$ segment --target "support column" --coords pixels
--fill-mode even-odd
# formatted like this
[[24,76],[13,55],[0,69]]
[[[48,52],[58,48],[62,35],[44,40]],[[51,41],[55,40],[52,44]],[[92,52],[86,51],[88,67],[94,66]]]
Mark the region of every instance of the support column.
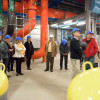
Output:
[[95,15],[93,15],[92,26],[92,31],[94,34],[94,38],[97,34],[96,27],[96,22]]
[[[41,0],[41,35],[42,35],[44,36],[41,36],[41,48],[42,46],[45,50],[45,44],[47,39],[48,41],[48,0]],[[44,55],[43,60],[43,62],[46,62],[46,57]],[[43,34],[46,34],[45,37]]]
[[90,0],[85,0],[85,5],[86,17],[86,31],[90,30],[91,32],[91,11],[90,7],[91,3]]

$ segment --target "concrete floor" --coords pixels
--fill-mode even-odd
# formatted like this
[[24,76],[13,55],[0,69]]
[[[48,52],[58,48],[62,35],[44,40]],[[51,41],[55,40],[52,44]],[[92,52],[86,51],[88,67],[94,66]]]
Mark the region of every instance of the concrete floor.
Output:
[[69,58],[68,65],[68,71],[64,69],[62,70],[60,70],[59,61],[60,57],[59,59],[59,53],[55,59],[54,66],[54,72],[44,72],[45,67],[45,63],[41,63],[42,59],[35,60],[34,64],[33,61],[31,65],[32,70],[30,71],[27,70],[26,67],[25,63],[22,64],[22,72],[25,74],[22,76],[16,76],[16,72],[15,71],[13,72],[7,73],[11,75],[11,78],[9,80],[9,85],[8,96],[8,100],[68,100],[66,99],[67,89],[69,84],[72,78],[72,74],[70,60]]

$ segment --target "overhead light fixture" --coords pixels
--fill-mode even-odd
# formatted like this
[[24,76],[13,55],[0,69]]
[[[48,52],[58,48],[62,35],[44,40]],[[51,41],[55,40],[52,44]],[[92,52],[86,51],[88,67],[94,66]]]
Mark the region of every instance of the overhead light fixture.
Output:
[[57,24],[51,24],[51,27],[53,27],[57,26]]
[[64,29],[69,27],[71,26],[63,26],[65,27],[60,27]]
[[62,23],[67,24],[72,23],[72,20],[67,20],[69,21],[65,21]]
[[87,23],[84,21],[79,21],[77,25],[78,26],[85,25]]

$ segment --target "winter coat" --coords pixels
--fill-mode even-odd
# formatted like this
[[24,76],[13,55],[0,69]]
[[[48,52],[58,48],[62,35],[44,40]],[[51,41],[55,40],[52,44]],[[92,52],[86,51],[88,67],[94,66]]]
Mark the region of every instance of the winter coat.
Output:
[[[83,51],[85,55],[85,57],[87,57],[88,58],[96,55],[98,51],[98,46],[94,38],[91,38],[90,43],[89,41],[87,48],[86,46],[86,50]],[[86,38],[82,40],[84,43],[88,43],[86,41],[87,39]]]
[[3,40],[0,44],[1,57],[2,59],[5,58],[9,58],[10,54],[10,52],[6,42],[4,41]]
[[29,43],[27,42],[26,41],[24,45],[26,49],[25,56],[27,57],[31,57],[34,53],[34,48],[32,42]]
[[[26,49],[24,46],[25,45],[20,44],[22,45],[18,44],[16,44],[14,45],[15,49],[15,53],[13,57],[18,58],[23,58],[25,54],[24,53]],[[22,47],[19,46],[23,45],[22,46]]]
[[81,57],[82,51],[80,47],[80,41],[74,38],[73,38],[70,43],[70,49],[71,59],[80,59]]
[[[51,43],[51,49],[52,57],[55,57],[57,53],[57,46],[55,42],[53,40]],[[47,57],[48,52],[48,48],[50,41],[47,41],[45,45],[45,54]]]
[[61,56],[62,55],[67,53],[68,55],[69,50],[67,42],[64,46],[61,42],[59,49],[60,51]]

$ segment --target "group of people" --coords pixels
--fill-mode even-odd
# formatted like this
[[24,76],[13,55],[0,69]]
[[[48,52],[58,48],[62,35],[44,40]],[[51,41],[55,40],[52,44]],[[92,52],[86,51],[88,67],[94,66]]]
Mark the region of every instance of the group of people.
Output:
[[11,36],[9,35],[5,35],[4,40],[2,40],[2,34],[0,31],[0,59],[4,64],[6,68],[5,69],[5,74],[8,70],[8,72],[13,71],[15,70],[13,69],[14,59],[16,62],[16,76],[21,75],[25,75],[22,73],[22,69],[21,67],[22,61],[23,63],[26,57],[27,60],[26,61],[27,69],[30,70],[31,70],[30,65],[31,61],[31,57],[34,53],[34,49],[33,45],[31,41],[31,36],[29,35],[27,36],[27,40],[23,46],[22,39],[19,37],[16,38],[16,42],[13,46],[13,44],[11,40]]
[[[60,70],[62,70],[63,64],[63,57],[65,60],[65,70],[68,70],[68,53],[70,52],[71,63],[73,72],[73,77],[75,77],[79,72],[80,74],[80,67],[81,61],[85,62],[87,61],[91,62],[94,67],[95,65],[94,66],[95,58],[96,54],[97,56],[98,51],[98,47],[97,43],[94,38],[93,35],[94,34],[90,31],[87,31],[86,34],[86,38],[81,41],[80,40],[80,36],[81,30],[77,28],[74,28],[71,33],[73,35],[73,39],[71,39],[70,46],[68,46],[67,40],[62,40],[62,41],[59,47],[60,53]],[[45,46],[46,58],[46,67],[45,71],[49,71],[49,67],[50,69],[50,71],[53,72],[53,68],[54,58],[56,56],[57,52],[57,46],[55,42],[53,40],[53,35],[50,35],[49,40],[50,41],[47,41]],[[90,69],[90,66],[88,65],[86,65],[86,70]],[[50,68],[49,65],[49,61],[50,63]]]
[[[62,70],[63,66],[63,57],[65,60],[65,70],[68,70],[68,54],[70,51],[71,65],[72,63],[73,77],[75,77],[80,71],[80,62],[82,61],[87,62],[85,61],[90,61],[94,67],[95,56],[98,52],[98,46],[94,38],[93,37],[93,33],[91,31],[87,31],[86,34],[86,38],[81,41],[80,40],[80,36],[81,30],[77,28],[74,28],[71,33],[73,35],[73,39],[71,39],[70,46],[68,46],[67,40],[62,40],[62,41],[59,46],[60,54],[60,70]],[[22,41],[23,40],[19,37],[16,38],[16,42],[13,47],[12,41],[9,40],[11,39],[10,35],[7,35],[5,36],[3,41],[1,40],[2,36],[2,33],[0,33],[0,60],[1,58],[6,67],[5,74],[7,70],[10,71],[14,71],[13,68],[14,59],[16,62],[16,76],[21,75],[23,75],[21,68],[21,65],[24,60],[25,56],[27,60],[26,61],[27,69],[30,70],[31,70],[30,65],[31,61],[31,57],[34,53],[34,49],[33,45],[31,41],[31,36],[29,35],[27,36],[27,40],[23,46]],[[45,47],[46,65],[46,69],[43,71],[49,71],[53,72],[54,58],[56,56],[57,52],[57,46],[54,40],[53,39],[53,35],[50,35],[49,37],[49,41],[46,42]],[[88,65],[86,65],[86,70],[90,69],[90,66]]]

